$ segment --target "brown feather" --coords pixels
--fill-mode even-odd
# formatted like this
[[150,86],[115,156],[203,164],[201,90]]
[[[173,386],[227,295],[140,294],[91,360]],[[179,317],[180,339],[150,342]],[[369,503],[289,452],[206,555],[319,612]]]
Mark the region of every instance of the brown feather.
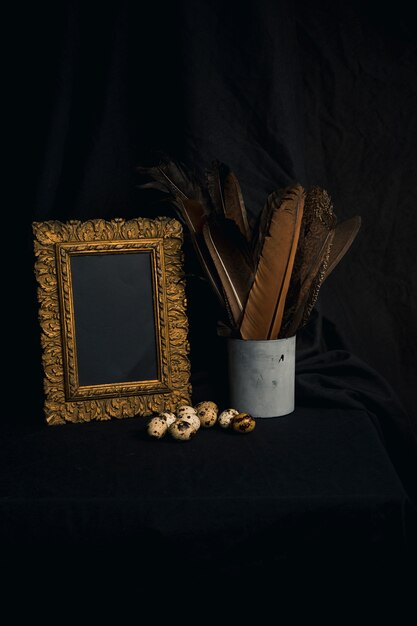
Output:
[[185,198],[183,199],[176,199],[182,216],[189,229],[190,233],[195,235],[202,234],[204,222],[207,216],[200,202],[192,199]]
[[173,161],[166,161],[156,166],[148,168],[142,167],[137,168],[141,174],[153,179],[141,188],[153,188],[170,194],[174,205],[183,221],[187,225],[195,253],[216,296],[221,304],[225,305],[224,298],[211,257],[206,248],[203,235],[203,226],[211,207],[207,194],[194,175],[187,171],[184,166]]
[[353,217],[338,224],[333,210],[333,206],[329,195],[326,190],[315,187],[307,194],[307,201],[312,204],[316,215],[320,215],[323,222],[334,231],[334,235],[328,251],[312,284],[306,302],[301,322],[298,326],[299,330],[306,324],[317,301],[320,289],[323,283],[349,249],[355,238],[359,230],[361,223],[361,218],[358,216]]
[[233,172],[229,172],[224,181],[223,193],[226,218],[233,220],[246,240],[250,242],[251,233],[247,213],[240,186],[237,178]]
[[347,252],[355,239],[361,226],[361,216],[355,216],[345,220],[337,224],[327,266],[324,279],[328,279],[327,278]]
[[[325,229],[333,232],[336,227],[337,219],[333,209],[332,201],[327,191],[319,187],[315,186],[306,194],[306,203],[307,211],[310,221],[310,225],[315,221],[322,224]],[[310,283],[310,288],[304,301],[301,319],[296,330],[300,330],[307,322],[317,301],[320,289],[325,277],[328,266],[332,242],[334,238],[334,233],[331,242],[325,251],[320,265],[318,271]],[[313,270],[310,275],[313,275]]]
[[265,236],[254,281],[247,300],[240,328],[242,338],[254,340],[276,339],[279,334],[299,237],[304,205],[304,189],[298,184],[287,189],[282,199],[271,200],[273,204],[268,227]]
[[224,298],[217,274],[210,255],[205,244],[203,233],[203,228],[207,218],[199,202],[191,200],[180,200],[181,212],[188,227],[190,233],[191,239],[196,255],[205,274],[213,290],[221,305],[225,306]]
[[234,327],[238,327],[253,279],[253,270],[250,263],[251,259],[247,249],[246,243],[236,226],[231,220],[221,220],[211,216],[204,225],[203,232],[205,242],[217,271],[226,299],[226,303],[231,314]]
[[337,219],[333,209],[333,204],[329,193],[324,189],[314,185],[306,194],[306,202],[310,207],[309,215],[311,219],[318,218],[326,226],[330,229],[336,226]]
[[331,230],[332,236],[328,249],[324,255],[318,271],[311,284],[310,289],[304,301],[304,307],[299,310],[298,315],[294,315],[294,323],[292,328],[289,328],[287,336],[289,336],[302,328],[307,323],[318,297],[321,286],[346,253],[352,244],[361,226],[361,219],[358,215],[338,224]]
[[206,185],[211,201],[214,214],[215,213],[222,217],[226,217],[226,211],[223,192],[224,181],[228,171],[228,167],[219,161],[216,160],[211,163],[211,167],[206,169]]
[[207,214],[211,211],[210,200],[204,188],[195,174],[190,172],[182,163],[167,159],[152,167],[137,167],[137,171],[143,176],[150,178],[151,181],[142,185],[141,188],[153,188],[168,193],[175,199],[192,199],[200,202]]
[[312,311],[315,305],[318,298],[319,292],[324,279],[328,264],[330,248],[325,256],[324,255],[323,261],[315,278],[310,289],[308,296],[306,300],[306,304],[303,312],[303,316],[297,330],[299,330],[306,325],[310,317]]
[[211,168],[206,170],[206,180],[209,193],[215,211],[218,215],[234,221],[240,231],[248,242],[250,239],[250,227],[241,189],[237,178],[227,165],[218,161],[213,161]]
[[334,234],[333,226],[336,220],[330,198],[325,190],[315,187],[306,194],[299,240],[286,302],[281,330],[280,337],[287,337],[295,335],[304,316],[305,309],[312,287],[316,280],[323,262],[327,258]]
[[[323,263],[328,256],[330,252],[335,230],[331,229],[332,230],[323,232],[319,240],[312,242],[307,242],[303,240],[304,247],[311,249],[309,254],[303,254],[306,258],[304,259],[301,267],[294,277],[293,285],[291,286],[288,294],[284,318],[280,334],[280,338],[285,337],[291,337],[295,335],[300,327],[303,319],[307,302],[313,285],[316,280]],[[293,274],[295,271],[295,263],[294,265]]]
[[256,267],[259,261],[264,241],[265,236],[269,227],[272,211],[277,204],[279,204],[286,190],[284,189],[277,189],[268,196],[266,202],[254,223],[252,229],[252,235],[251,242],[253,259]]

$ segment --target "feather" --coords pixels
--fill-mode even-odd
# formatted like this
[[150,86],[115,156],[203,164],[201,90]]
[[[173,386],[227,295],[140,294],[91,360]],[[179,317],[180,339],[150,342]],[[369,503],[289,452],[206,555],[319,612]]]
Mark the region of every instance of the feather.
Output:
[[[311,229],[314,222],[321,224],[323,228],[333,232],[330,244],[325,250],[317,272],[310,283],[310,287],[308,293],[303,302],[302,310],[299,311],[298,318],[298,324],[295,332],[301,329],[306,324],[317,301],[320,289],[325,277],[328,266],[329,259],[332,242],[334,238],[334,231],[336,227],[337,219],[333,209],[332,201],[327,191],[319,187],[315,186],[306,194],[306,211],[309,218],[308,227]],[[312,277],[314,272],[310,271]]]
[[299,246],[299,251],[303,251],[303,260],[299,270],[294,263],[293,275],[287,299],[283,323],[279,337],[291,337],[295,335],[299,329],[303,320],[307,302],[309,298],[313,284],[316,280],[322,266],[330,251],[335,231],[332,229],[324,232],[316,241],[308,242],[304,239],[301,248]]
[[206,169],[206,176],[207,186],[215,211],[220,215],[235,222],[241,233],[248,242],[250,239],[250,228],[247,213],[240,186],[236,176],[227,165],[218,161],[214,161],[210,169]]
[[141,188],[156,189],[169,194],[173,203],[179,212],[182,219],[187,225],[192,235],[202,233],[204,219],[207,212],[207,204],[205,195],[201,186],[195,177],[187,172],[185,168],[180,164],[170,161],[165,161],[158,165],[149,168],[139,167],[137,169],[141,174],[151,178],[150,182],[141,185]]
[[309,201],[313,204],[316,215],[320,215],[323,221],[328,227],[333,229],[334,233],[331,244],[327,253],[311,286],[310,290],[298,329],[302,328],[307,322],[318,298],[319,291],[324,281],[333,270],[352,244],[356,236],[361,224],[361,218],[358,216],[353,217],[338,224],[333,210],[333,206],[330,197],[326,191],[315,186],[308,195]]
[[222,293],[221,286],[217,278],[217,274],[210,255],[205,245],[203,232],[205,223],[207,218],[203,211],[201,206],[198,202],[191,200],[183,200],[179,202],[182,206],[181,212],[189,229],[191,238],[196,255],[205,274],[217,298],[222,306],[225,306],[224,297]]
[[204,188],[195,175],[188,171],[186,167],[181,163],[166,159],[155,166],[149,167],[136,167],[139,173],[152,179],[153,180],[140,186],[143,188],[153,188],[168,193],[175,199],[192,199],[198,201],[204,207],[206,214],[211,211],[210,200]]
[[[311,188],[307,194],[306,201],[311,220],[318,220],[329,230],[334,230],[336,227],[337,219],[333,209],[333,204],[328,192],[320,187],[315,186]],[[318,271],[312,282],[307,296],[305,300],[304,308],[302,314],[297,330],[306,325],[318,298],[320,289],[324,281],[329,262],[331,246],[330,244],[324,255]]]
[[233,221],[211,215],[204,224],[203,233],[206,245],[217,271],[224,293],[228,310],[231,315],[233,326],[238,327],[254,276],[251,257],[245,240]]
[[325,190],[315,187],[306,194],[299,241],[285,307],[280,337],[289,337],[295,335],[304,316],[305,309],[310,296],[312,287],[318,276],[323,263],[328,256],[334,235],[334,225],[336,220],[330,198]]
[[295,311],[289,311],[290,322],[283,336],[292,336],[306,324],[313,308],[318,298],[319,291],[323,283],[349,249],[355,238],[361,226],[361,219],[358,215],[340,223],[331,229],[321,252],[317,258],[322,263],[316,264],[310,261],[310,272],[303,285],[297,287],[298,299],[298,309]]
[[330,252],[328,263],[324,279],[326,279],[347,252],[355,239],[361,226],[361,216],[355,216],[338,223],[336,226],[332,245]]
[[211,257],[206,248],[203,235],[203,227],[210,208],[210,202],[206,193],[195,176],[189,173],[183,165],[170,161],[166,161],[156,166],[147,168],[143,167],[137,168],[140,173],[151,178],[151,182],[141,185],[142,188],[153,188],[170,194],[174,205],[177,209],[182,220],[187,225],[193,246],[201,266],[213,290],[221,305],[224,306],[224,298]]
[[318,186],[313,186],[308,192],[306,196],[306,202],[310,208],[309,214],[311,215],[310,219],[317,218],[326,226],[330,229],[335,227],[337,219],[333,209],[333,204],[330,196],[326,190]]
[[237,178],[233,172],[229,172],[224,182],[224,201],[226,218],[233,220],[239,229],[244,238],[249,242],[251,237],[251,233],[247,213],[240,186]]
[[151,180],[140,187],[157,189],[169,194],[181,220],[187,227],[200,264],[220,302],[228,314],[231,330],[225,324],[222,333],[240,334],[243,339],[272,339],[292,336],[305,325],[317,300],[321,286],[352,245],[361,225],[361,219],[357,216],[338,224],[328,192],[320,187],[314,187],[306,194],[301,185],[296,184],[286,189],[278,189],[271,193],[256,220],[250,225],[238,179],[228,166],[216,159],[206,171],[205,186],[181,163],[165,158],[158,166],[136,168]]
[[211,167],[206,169],[206,185],[212,203],[213,211],[220,216],[226,217],[226,211],[223,191],[224,181],[228,172],[228,167],[219,161],[217,159],[211,163]]
[[259,214],[252,228],[252,239],[251,243],[252,247],[252,253],[255,265],[256,267],[258,264],[264,241],[265,235],[269,227],[272,211],[275,206],[280,203],[280,202],[286,189],[277,189],[269,195],[265,204],[262,210]]
[[276,339],[279,335],[286,298],[294,262],[299,237],[304,205],[304,189],[298,184],[287,189],[282,198],[268,198],[271,204],[269,224],[264,236],[262,249],[253,284],[248,297],[240,326],[241,338],[255,340]]
[[311,286],[308,296],[306,300],[306,304],[304,309],[302,318],[297,330],[299,330],[306,325],[318,298],[319,292],[322,284],[324,280],[325,275],[328,264],[330,248],[327,253],[324,257],[322,263],[316,276]]

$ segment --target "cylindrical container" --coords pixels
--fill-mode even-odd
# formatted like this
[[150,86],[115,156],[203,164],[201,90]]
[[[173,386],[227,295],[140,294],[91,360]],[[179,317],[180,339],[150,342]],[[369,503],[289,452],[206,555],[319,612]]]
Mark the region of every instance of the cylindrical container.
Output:
[[229,397],[230,405],[241,412],[246,412],[255,417],[279,417],[293,412],[295,399],[295,358],[296,336],[288,338],[273,340],[250,340],[228,339],[228,359]]

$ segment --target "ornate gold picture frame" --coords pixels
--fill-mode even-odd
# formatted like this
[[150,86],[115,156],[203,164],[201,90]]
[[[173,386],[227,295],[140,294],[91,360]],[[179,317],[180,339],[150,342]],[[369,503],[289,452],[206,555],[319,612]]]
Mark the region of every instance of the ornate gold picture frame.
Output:
[[43,356],[45,404],[46,422],[50,425],[146,415],[162,410],[175,410],[179,403],[189,403],[191,393],[188,333],[182,251],[183,233],[181,224],[175,219],[161,217],[153,220],[147,218],[58,222],[52,221],[33,223],[36,277],[38,284],[39,315]]

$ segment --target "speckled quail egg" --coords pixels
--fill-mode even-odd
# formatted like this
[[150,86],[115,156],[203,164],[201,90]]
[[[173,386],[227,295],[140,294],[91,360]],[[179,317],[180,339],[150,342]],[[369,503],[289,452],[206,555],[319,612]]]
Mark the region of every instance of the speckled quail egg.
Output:
[[190,405],[179,405],[177,408],[177,419],[182,419],[190,422],[197,430],[200,428],[201,424],[195,409]]
[[197,415],[196,411],[194,407],[190,405],[179,405],[176,411],[177,419],[181,419],[185,416],[192,415]]
[[193,414],[191,413],[183,415],[178,419],[189,422],[196,430],[200,430],[201,423],[199,418],[196,413]]
[[229,428],[231,424],[233,417],[239,413],[236,409],[230,408],[229,409],[223,410],[218,417],[218,424],[223,428]]
[[167,423],[162,417],[157,416],[149,420],[147,427],[147,433],[151,438],[159,439],[163,437],[166,433],[168,429]]
[[217,404],[211,401],[204,401],[199,403],[194,407],[200,420],[201,425],[205,428],[211,427],[216,423],[218,415],[218,409]]
[[218,411],[218,408],[217,404],[213,401],[205,400],[207,401],[202,401],[195,405],[194,408],[197,414],[199,410],[208,408],[213,410]]
[[158,417],[160,417],[165,420],[166,423],[169,428],[174,422],[177,418],[175,414],[171,412],[167,411],[164,411],[164,412],[159,413]]
[[184,441],[190,439],[196,435],[197,431],[193,425],[188,421],[181,419],[177,419],[169,428],[169,432],[174,439]]
[[234,431],[240,433],[247,433],[251,432],[255,428],[256,422],[252,416],[247,413],[242,412],[235,415],[232,419],[231,426]]

